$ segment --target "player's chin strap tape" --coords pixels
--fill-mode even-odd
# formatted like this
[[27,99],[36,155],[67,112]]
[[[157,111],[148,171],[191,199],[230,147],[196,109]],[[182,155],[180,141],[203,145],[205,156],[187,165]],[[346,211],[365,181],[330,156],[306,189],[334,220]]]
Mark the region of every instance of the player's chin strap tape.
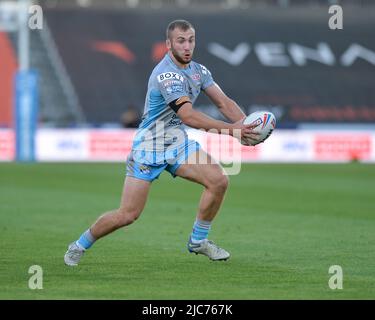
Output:
[[177,113],[180,108],[185,104],[187,103],[191,103],[189,97],[185,96],[183,96],[169,103],[169,106]]

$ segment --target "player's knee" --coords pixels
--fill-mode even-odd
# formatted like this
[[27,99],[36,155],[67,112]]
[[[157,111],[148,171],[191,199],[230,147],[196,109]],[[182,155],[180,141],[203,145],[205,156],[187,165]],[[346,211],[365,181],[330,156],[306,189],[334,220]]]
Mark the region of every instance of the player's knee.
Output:
[[229,180],[227,176],[222,174],[219,174],[215,176],[210,183],[210,184],[209,188],[214,190],[217,193],[224,193],[227,189],[229,184]]
[[123,227],[131,224],[135,222],[138,218],[140,214],[138,210],[131,209],[133,210],[126,209],[122,209],[120,208],[118,212],[117,222],[119,227]]
[[221,177],[219,183],[219,187],[224,193],[227,189],[229,184],[229,180],[227,176],[225,175],[221,175]]

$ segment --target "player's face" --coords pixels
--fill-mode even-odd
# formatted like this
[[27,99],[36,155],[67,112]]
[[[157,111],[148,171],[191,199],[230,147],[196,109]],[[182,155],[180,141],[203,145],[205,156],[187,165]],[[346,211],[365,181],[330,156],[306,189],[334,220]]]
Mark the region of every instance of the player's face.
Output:
[[167,40],[167,46],[170,51],[176,60],[183,65],[189,64],[192,59],[193,54],[195,46],[195,33],[194,29],[189,29],[185,31],[177,28],[171,32],[170,39]]

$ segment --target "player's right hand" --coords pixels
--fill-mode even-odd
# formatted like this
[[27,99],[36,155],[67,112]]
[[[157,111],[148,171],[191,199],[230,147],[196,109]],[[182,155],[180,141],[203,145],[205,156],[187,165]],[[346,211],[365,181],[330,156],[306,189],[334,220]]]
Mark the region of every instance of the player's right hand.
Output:
[[246,117],[243,117],[243,118],[232,124],[232,126],[231,135],[236,138],[240,140],[244,139],[253,141],[255,143],[257,142],[259,138],[259,134],[258,132],[254,132],[254,129],[259,125],[255,124],[243,124],[243,120],[244,121]]

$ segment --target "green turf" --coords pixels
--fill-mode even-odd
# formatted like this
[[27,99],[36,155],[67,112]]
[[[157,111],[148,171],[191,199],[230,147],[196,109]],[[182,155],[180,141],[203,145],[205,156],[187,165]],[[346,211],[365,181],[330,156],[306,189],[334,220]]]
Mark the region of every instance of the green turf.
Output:
[[[172,178],[166,172],[154,183],[148,203],[140,219],[127,229],[118,231],[98,242],[85,255],[79,268],[67,268],[62,260],[68,243],[75,239],[104,211],[118,206],[123,182],[124,164],[4,164],[0,166],[0,299],[375,299],[375,165],[357,164],[327,165],[259,164],[243,165],[240,175],[230,177],[230,184],[225,203],[213,225],[210,238],[232,253],[231,260],[224,262],[211,262],[206,257],[189,254],[186,249],[186,242],[191,229],[202,188],[190,182]],[[328,286],[329,275],[328,270],[331,265],[341,265],[344,274],[342,290],[331,290]],[[41,265],[43,272],[43,290],[29,290],[28,285],[30,265]]]

